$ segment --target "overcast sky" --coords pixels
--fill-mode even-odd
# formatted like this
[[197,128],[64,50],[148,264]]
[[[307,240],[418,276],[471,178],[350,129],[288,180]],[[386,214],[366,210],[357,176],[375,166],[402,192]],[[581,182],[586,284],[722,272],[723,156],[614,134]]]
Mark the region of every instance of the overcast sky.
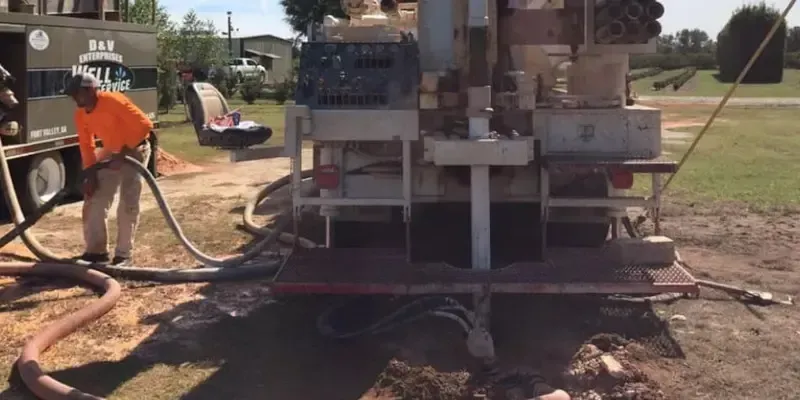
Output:
[[[232,11],[233,25],[238,29],[237,36],[248,36],[262,34],[272,34],[286,39],[295,35],[283,20],[284,16],[278,0],[198,0],[193,2],[184,0],[159,0],[177,20],[191,7],[203,18],[212,20],[220,31],[226,30],[227,19],[226,11]],[[725,24],[733,11],[742,4],[760,2],[756,0],[662,0],[666,10],[665,15],[661,20],[664,32],[671,33],[684,28],[700,28],[714,37]],[[800,5],[788,15],[788,26],[800,25]],[[788,4],[788,0],[767,0],[766,3],[782,9]]]

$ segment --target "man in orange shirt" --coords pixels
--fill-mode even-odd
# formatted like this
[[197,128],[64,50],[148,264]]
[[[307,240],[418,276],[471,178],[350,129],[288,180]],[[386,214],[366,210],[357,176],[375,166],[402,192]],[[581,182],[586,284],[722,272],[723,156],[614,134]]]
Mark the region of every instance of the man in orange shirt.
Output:
[[[100,161],[111,159],[113,166],[89,175],[83,183],[84,202],[83,211],[84,235],[86,245],[85,252],[79,259],[94,263],[109,262],[107,224],[108,212],[119,188],[121,193],[117,211],[118,236],[113,264],[120,265],[130,260],[136,227],[139,219],[142,179],[134,169],[120,160],[126,156],[131,156],[144,164],[148,162],[151,152],[148,139],[153,127],[152,121],[129,99],[122,93],[98,91],[99,82],[94,76],[85,73],[76,75],[67,81],[65,93],[73,98],[78,108],[74,115],[83,167],[87,168]],[[102,148],[95,148],[95,138],[101,140]]]

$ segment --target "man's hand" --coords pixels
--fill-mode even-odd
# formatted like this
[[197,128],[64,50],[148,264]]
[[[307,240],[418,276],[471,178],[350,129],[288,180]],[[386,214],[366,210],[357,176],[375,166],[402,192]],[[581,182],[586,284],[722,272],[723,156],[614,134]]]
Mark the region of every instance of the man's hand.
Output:
[[93,172],[88,175],[85,179],[83,183],[82,191],[84,195],[85,199],[87,199],[91,197],[97,189],[99,183],[98,180],[97,173]]
[[125,145],[120,152],[111,155],[111,163],[110,168],[115,170],[119,170],[124,163],[125,156],[133,156],[133,151]]

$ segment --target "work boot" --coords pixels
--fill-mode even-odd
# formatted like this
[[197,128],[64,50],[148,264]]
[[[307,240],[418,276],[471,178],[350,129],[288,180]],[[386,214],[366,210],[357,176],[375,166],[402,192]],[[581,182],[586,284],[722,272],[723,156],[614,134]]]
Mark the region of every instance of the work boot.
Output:
[[81,256],[77,257],[77,260],[83,261],[94,264],[108,263],[110,261],[108,253],[83,253]]
[[112,265],[117,266],[128,266],[130,263],[130,257],[127,257],[115,256],[111,262]]

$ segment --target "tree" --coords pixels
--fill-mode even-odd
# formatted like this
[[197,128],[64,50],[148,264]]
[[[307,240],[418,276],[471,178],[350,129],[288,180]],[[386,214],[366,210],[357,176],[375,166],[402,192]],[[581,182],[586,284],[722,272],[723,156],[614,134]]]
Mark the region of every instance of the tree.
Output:
[[153,9],[156,4],[154,0],[134,0],[124,16],[125,20],[132,23],[155,26],[157,33],[158,52],[157,56],[158,78],[158,99],[159,109],[168,110],[172,108],[176,102],[175,87],[176,78],[177,42],[178,36],[176,26],[170,19],[165,7],[159,5],[155,11],[155,21],[153,21]]
[[787,34],[786,45],[786,52],[800,52],[800,27],[793,27],[788,30]]
[[301,35],[305,35],[309,23],[313,22],[318,23],[322,22],[325,15],[331,15],[342,18],[346,16],[341,8],[341,0],[281,0],[280,3],[284,10],[286,16],[285,20],[289,23],[293,30]]
[[762,54],[754,63],[741,83],[781,83],[783,76],[787,31],[786,23],[781,18],[781,14],[779,10],[764,3],[753,5],[745,5],[736,10],[718,36],[718,47],[717,56],[720,69],[719,80],[726,82],[731,82],[735,80],[773,26],[779,22],[779,29],[766,46]]
[[211,20],[204,21],[199,18],[194,10],[190,10],[184,16],[181,24],[178,30],[177,47],[177,55],[182,62],[194,68],[208,68],[214,66],[219,66],[223,64],[227,57],[227,53],[220,38],[219,33]]

